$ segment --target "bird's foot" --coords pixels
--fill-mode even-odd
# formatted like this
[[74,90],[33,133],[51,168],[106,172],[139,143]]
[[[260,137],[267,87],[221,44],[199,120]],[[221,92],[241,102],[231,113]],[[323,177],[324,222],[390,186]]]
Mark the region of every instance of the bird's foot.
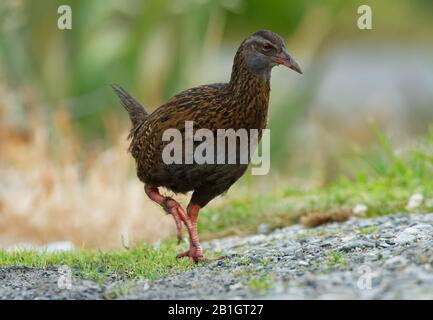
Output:
[[207,260],[201,253],[197,253],[197,251],[195,250],[190,249],[177,255],[177,258],[181,258],[188,257],[191,262],[195,262],[196,263],[200,262],[203,263],[208,262],[208,258]]
[[202,250],[200,244],[190,244],[190,249],[177,255],[177,259],[178,258],[188,257],[191,262],[195,262],[195,263],[199,262],[204,263],[208,262],[209,260],[204,257],[202,253]]
[[209,263],[214,261],[223,260],[229,258],[226,256],[214,257],[210,258],[206,258],[202,255],[201,250],[199,253],[197,249],[191,248],[190,249],[184,252],[178,254],[177,257],[178,258],[188,257],[191,262],[199,263]]

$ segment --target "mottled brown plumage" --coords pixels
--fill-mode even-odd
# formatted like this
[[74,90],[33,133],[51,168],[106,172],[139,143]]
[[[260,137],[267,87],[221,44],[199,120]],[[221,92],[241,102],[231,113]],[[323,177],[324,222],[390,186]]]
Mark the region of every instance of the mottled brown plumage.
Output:
[[[198,211],[214,198],[228,190],[244,173],[248,164],[165,164],[162,160],[162,152],[167,143],[162,141],[162,136],[165,130],[174,128],[185,131],[185,121],[193,121],[194,131],[201,128],[211,129],[216,136],[216,129],[258,129],[261,138],[261,130],[266,128],[270,87],[270,71],[275,65],[283,64],[301,73],[299,66],[288,54],[283,41],[278,35],[270,31],[259,31],[244,40],[235,55],[230,82],[200,86],[183,91],[148,115],[142,106],[119,86],[113,86],[130,116],[133,126],[130,133],[131,142],[129,150],[136,161],[138,178],[145,184],[146,192],[151,199],[162,205],[167,212],[173,214],[178,230],[178,238],[182,233],[182,221],[186,226],[190,235],[190,250],[180,256],[188,256],[195,261],[203,259],[196,229]],[[157,188],[163,186],[177,193],[194,191],[186,214],[177,202],[170,198],[161,196]]]

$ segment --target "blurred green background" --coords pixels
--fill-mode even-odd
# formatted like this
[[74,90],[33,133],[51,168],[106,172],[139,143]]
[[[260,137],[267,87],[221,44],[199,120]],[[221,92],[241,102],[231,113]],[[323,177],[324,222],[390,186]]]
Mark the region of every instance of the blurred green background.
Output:
[[[68,111],[73,129],[80,138],[82,152],[109,144],[130,125],[108,84],[115,82],[125,87],[151,111],[179,91],[199,84],[228,81],[236,48],[246,36],[259,29],[271,29],[285,38],[289,51],[302,66],[305,75],[301,76],[280,67],[273,71],[270,115],[272,171],[326,183],[343,174],[350,177],[366,164],[374,164],[378,147],[374,127],[385,133],[396,148],[404,148],[426,130],[433,117],[433,2],[428,0],[404,1],[368,1],[338,0],[320,1],[202,0],[122,1],[116,0],[48,1],[2,0],[0,6],[0,81],[2,117],[25,129],[29,114],[29,99],[39,109],[49,130],[52,149],[63,142],[52,121],[53,113],[60,109]],[[357,7],[367,3],[373,8],[373,30],[359,30],[356,23],[358,18]],[[72,7],[72,30],[57,29],[58,8],[63,3]]]

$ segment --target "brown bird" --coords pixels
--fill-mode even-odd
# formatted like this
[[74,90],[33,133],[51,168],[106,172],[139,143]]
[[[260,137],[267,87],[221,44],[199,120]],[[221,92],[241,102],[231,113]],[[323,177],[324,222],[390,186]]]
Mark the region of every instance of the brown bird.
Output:
[[[199,210],[208,204],[211,200],[227,191],[246,171],[248,163],[223,164],[211,163],[198,164],[194,159],[192,164],[167,163],[163,161],[163,149],[169,142],[162,139],[163,133],[168,129],[179,129],[185,142],[185,121],[193,121],[194,132],[199,129],[210,129],[216,137],[217,129],[254,129],[258,130],[260,140],[262,129],[266,128],[267,122],[271,70],[274,66],[283,65],[302,74],[298,64],[288,53],[282,38],[274,32],[262,30],[251,35],[243,41],[236,53],[229,82],[198,86],[181,92],[150,114],[137,101],[118,85],[112,86],[128,113],[133,126],[129,135],[131,142],[129,150],[136,161],[137,173],[138,177],[145,185],[144,189],[149,198],[163,207],[166,212],[172,215],[177,227],[177,235],[180,242],[182,238],[182,223],[187,227],[190,240],[189,250],[178,255],[194,261],[205,261],[199,241],[197,226]],[[186,213],[179,203],[172,198],[161,195],[158,188],[165,187],[175,193],[193,192]],[[239,151],[237,150],[237,160],[239,160]]]

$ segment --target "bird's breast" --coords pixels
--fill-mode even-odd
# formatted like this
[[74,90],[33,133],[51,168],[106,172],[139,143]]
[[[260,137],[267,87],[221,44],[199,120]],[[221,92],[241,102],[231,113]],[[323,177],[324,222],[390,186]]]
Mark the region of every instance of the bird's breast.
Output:
[[241,128],[250,129],[262,129],[266,128],[267,124],[268,110],[268,105],[269,101],[268,96],[262,93],[256,93],[258,94],[248,96],[239,108],[239,119]]

